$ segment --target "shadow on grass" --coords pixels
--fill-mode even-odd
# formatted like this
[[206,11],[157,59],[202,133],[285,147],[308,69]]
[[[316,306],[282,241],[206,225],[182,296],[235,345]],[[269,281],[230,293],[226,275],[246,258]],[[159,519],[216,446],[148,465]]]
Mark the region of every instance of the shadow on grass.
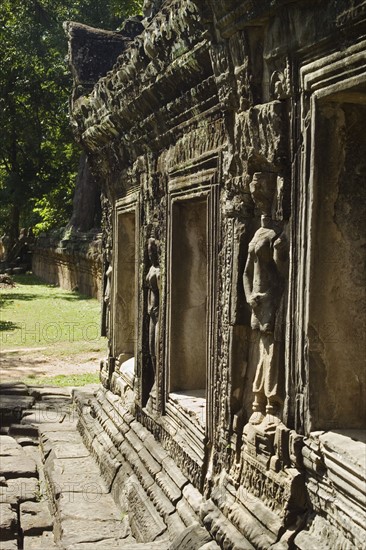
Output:
[[0,307],[8,306],[17,300],[23,301],[42,300],[48,300],[50,299],[55,300],[70,301],[68,302],[94,300],[91,297],[77,294],[73,295],[58,294],[46,295],[22,293],[15,291],[11,294],[0,294]]
[[[27,273],[23,275],[12,275],[16,285],[43,286],[46,288],[51,288],[53,289],[60,288],[59,285],[52,285],[48,284],[37,276],[30,273]],[[69,294],[53,294],[51,298],[58,298],[63,300],[67,300],[70,302],[84,300],[82,301],[91,300],[95,300],[91,296],[87,296],[76,291],[71,291],[70,289]],[[34,298],[40,299],[45,298],[49,298],[49,296],[36,295],[34,296],[30,294],[22,294],[15,291],[10,295],[4,294],[3,297],[13,296],[20,300],[31,300]]]
[[22,275],[14,275],[12,276],[16,285],[25,285],[40,286],[44,286],[53,287],[53,285],[48,285],[43,281],[36,276],[32,274],[24,274]]
[[8,304],[13,301],[16,300],[30,301],[39,297],[36,295],[29,294],[23,293],[19,293],[15,292],[11,294],[1,294],[0,298],[0,302],[1,304],[7,302]]
[[71,295],[67,296],[63,295],[56,296],[56,298],[62,298],[63,300],[72,301],[81,301],[94,300],[94,298],[92,298],[89,296],[84,295],[75,293],[75,295]]
[[17,324],[10,321],[4,321],[0,320],[0,331],[9,331],[14,330],[19,328],[21,327]]
[[[76,301],[83,301],[92,300],[95,298],[81,294],[76,291],[69,291],[69,293],[53,293],[50,296],[47,292],[47,289],[59,289],[60,287],[56,285],[47,284],[36,276],[31,274],[25,274],[21,275],[15,275],[13,278],[16,284],[15,288],[9,293],[0,292],[0,307],[10,305],[14,300],[29,301],[36,299],[40,300],[49,298],[63,300],[71,302]],[[44,295],[36,293],[37,294],[23,293],[21,290],[20,286],[42,286],[46,289]]]

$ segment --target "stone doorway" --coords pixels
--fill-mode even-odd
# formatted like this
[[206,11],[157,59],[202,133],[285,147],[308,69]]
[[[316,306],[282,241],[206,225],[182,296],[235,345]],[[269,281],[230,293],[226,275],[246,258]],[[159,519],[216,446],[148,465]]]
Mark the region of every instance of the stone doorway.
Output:
[[136,217],[135,210],[129,211],[117,212],[116,217],[116,225],[115,240],[117,253],[116,258],[114,276],[114,306],[113,310],[114,320],[113,342],[114,352],[113,354],[116,359],[116,371],[133,382],[135,372],[136,340],[137,297],[136,286]]
[[366,197],[366,135],[364,129],[366,113],[366,101],[365,84],[327,96],[319,103],[316,119],[316,140],[314,156],[314,206],[316,213],[313,224],[312,266],[309,309],[310,379],[314,403],[314,426],[329,429],[349,428],[358,429],[364,427],[364,412],[365,360],[364,327],[366,322],[364,305],[366,277],[364,263],[364,250],[366,239],[365,211]]
[[186,200],[176,200],[172,205],[171,283],[170,312],[170,333],[168,389],[169,397],[184,408],[194,412],[201,424],[205,424],[207,375],[208,315],[207,307],[208,289],[208,241],[207,198],[198,198]]

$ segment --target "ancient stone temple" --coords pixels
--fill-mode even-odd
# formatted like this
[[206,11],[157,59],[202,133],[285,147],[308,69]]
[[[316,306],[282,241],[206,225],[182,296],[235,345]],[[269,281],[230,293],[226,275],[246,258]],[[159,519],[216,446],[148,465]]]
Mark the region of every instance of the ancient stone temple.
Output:
[[98,31],[73,22],[67,25],[75,86],[71,103],[72,124],[103,190],[104,250],[103,330],[109,341],[109,355],[101,366],[102,388],[86,403],[81,403],[80,429],[96,456],[117,503],[130,514],[134,535],[141,541],[171,540],[171,548],[280,549],[348,549],[365,547],[365,297],[366,51],[366,3],[362,0],[146,0],[143,18],[131,18],[117,33]]

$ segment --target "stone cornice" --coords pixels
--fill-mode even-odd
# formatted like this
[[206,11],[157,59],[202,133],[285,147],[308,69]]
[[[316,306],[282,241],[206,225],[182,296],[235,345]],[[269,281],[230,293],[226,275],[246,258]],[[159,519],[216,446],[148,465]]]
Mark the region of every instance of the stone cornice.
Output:
[[109,142],[117,138],[128,147],[134,142],[142,142],[148,134],[150,143],[157,137],[180,125],[195,114],[212,108],[216,102],[212,68],[208,48],[207,32],[199,22],[199,15],[193,3],[187,0],[183,3],[175,1],[168,2],[143,31],[118,58],[112,70],[99,80],[91,93],[78,99],[72,103],[72,115],[75,132],[84,147],[90,151],[96,151]]

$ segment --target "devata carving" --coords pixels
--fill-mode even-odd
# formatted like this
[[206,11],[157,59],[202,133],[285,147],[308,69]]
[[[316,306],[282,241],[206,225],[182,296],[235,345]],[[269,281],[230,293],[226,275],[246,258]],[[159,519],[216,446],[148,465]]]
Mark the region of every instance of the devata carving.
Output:
[[159,313],[160,291],[160,272],[158,250],[158,246],[157,242],[154,238],[150,238],[148,242],[148,254],[151,265],[146,278],[146,282],[149,289],[148,294],[148,314],[150,318],[149,325],[149,350],[155,378],[156,374],[156,366],[158,353],[159,331]]
[[271,76],[270,85],[270,94],[273,99],[282,100],[288,98],[290,95],[290,89],[289,76],[290,72],[288,62],[283,72],[279,71],[274,71]]
[[266,421],[272,423],[278,423],[284,398],[282,389],[283,381],[283,368],[279,354],[279,350],[274,337],[276,318],[284,287],[284,276],[286,268],[287,250],[287,240],[282,231],[282,227],[272,219],[271,214],[273,200],[276,190],[277,178],[275,174],[265,173],[255,173],[250,186],[251,195],[256,206],[261,212],[261,226],[256,232],[249,246],[248,256],[244,273],[244,288],[247,301],[252,310],[251,325],[253,332],[249,361],[256,365],[255,378],[253,384],[254,401],[253,406],[253,413],[249,421],[252,425],[261,423],[267,414]]
[[111,294],[112,274],[113,270],[112,263],[112,252],[109,247],[107,248],[106,257],[105,285],[104,296],[103,298],[104,302],[103,312],[104,316],[103,323],[104,321],[104,332],[107,337],[110,343],[110,326],[111,306],[110,302],[111,298]]

